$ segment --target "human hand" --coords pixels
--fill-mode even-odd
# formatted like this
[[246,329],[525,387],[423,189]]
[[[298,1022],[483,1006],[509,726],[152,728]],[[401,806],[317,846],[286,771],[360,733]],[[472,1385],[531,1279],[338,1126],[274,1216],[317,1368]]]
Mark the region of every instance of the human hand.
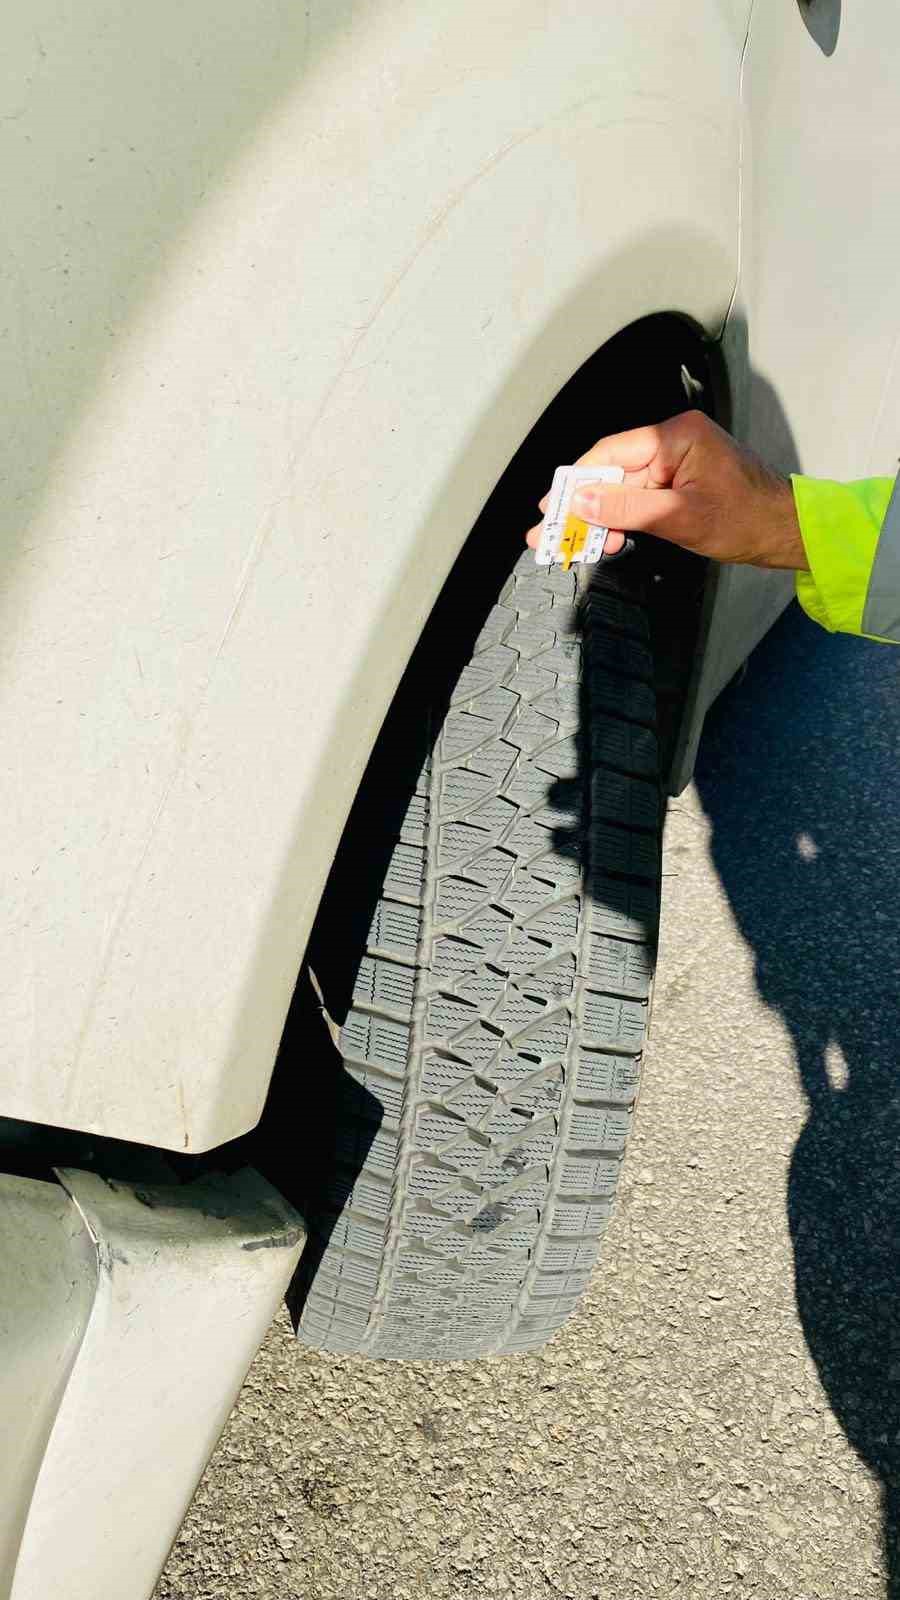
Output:
[[[698,410],[692,410],[658,424],[603,438],[576,463],[580,466],[620,465],[626,473],[622,485],[583,485],[573,498],[571,512],[596,525],[610,527],[605,553],[616,554],[623,547],[626,530],[649,533],[716,560],[775,568],[808,570],[790,481],[773,471]],[[525,538],[531,547],[537,546],[540,526],[531,529]]]

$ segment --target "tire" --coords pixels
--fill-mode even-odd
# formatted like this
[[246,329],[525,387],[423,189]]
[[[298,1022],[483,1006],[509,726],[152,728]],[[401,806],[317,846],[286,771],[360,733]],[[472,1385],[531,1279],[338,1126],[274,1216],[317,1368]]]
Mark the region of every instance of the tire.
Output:
[[[537,568],[527,552],[507,580],[444,707],[431,707],[427,753],[402,817],[389,824],[376,804],[361,827],[367,852],[380,840],[387,861],[348,1002],[330,996],[328,979],[317,972],[327,1012],[344,1014],[337,1038],[343,1069],[332,1159],[305,1209],[311,1236],[292,1298],[299,1337],[314,1348],[386,1358],[451,1359],[536,1349],[567,1319],[588,1281],[617,1184],[637,1093],[658,923],[661,817],[654,677],[640,559],[602,565],[580,601],[573,573]],[[393,750],[408,749],[425,721],[408,715]],[[346,872],[336,897],[339,919],[354,893]]]

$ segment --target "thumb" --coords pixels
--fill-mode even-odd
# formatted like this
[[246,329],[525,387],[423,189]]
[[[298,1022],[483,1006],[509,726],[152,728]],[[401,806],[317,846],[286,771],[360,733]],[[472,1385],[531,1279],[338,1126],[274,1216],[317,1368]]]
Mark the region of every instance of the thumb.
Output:
[[571,509],[574,514],[593,524],[613,529],[651,533],[676,543],[690,544],[690,518],[686,513],[684,494],[674,490],[598,484],[585,486],[572,497]]

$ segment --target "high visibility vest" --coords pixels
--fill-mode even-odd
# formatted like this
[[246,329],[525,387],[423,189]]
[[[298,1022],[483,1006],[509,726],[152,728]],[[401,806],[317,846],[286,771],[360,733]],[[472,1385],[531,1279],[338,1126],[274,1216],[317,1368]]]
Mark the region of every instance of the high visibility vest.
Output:
[[797,593],[801,604],[810,617],[830,631],[852,632],[884,642],[900,643],[900,479],[878,478],[846,483],[791,476],[802,538],[810,571],[797,573]]

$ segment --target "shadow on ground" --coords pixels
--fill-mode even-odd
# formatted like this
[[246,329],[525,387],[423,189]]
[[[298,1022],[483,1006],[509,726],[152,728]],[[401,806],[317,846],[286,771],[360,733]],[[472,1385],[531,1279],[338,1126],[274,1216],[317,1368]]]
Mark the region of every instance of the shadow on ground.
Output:
[[835,1415],[851,1443],[882,1483],[887,1596],[900,1597],[900,798],[900,650],[822,633],[793,606],[752,658],[744,680],[727,692],[709,718],[695,778],[713,828],[712,855],[741,931],[755,952],[758,991],[789,1027],[810,1112],[790,1163],[787,1203],[795,1259],[796,1296],[804,1333]]

